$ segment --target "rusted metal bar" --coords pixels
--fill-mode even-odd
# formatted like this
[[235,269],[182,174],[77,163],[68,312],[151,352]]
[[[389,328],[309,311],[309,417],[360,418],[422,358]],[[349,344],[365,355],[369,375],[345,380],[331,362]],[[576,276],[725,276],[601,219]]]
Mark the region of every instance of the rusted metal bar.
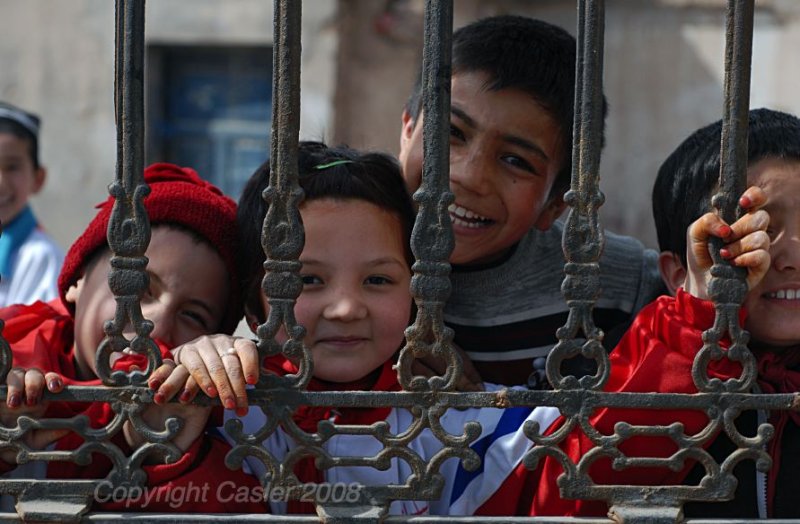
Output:
[[[140,298],[148,287],[149,277],[146,271],[147,259],[144,255],[150,240],[150,224],[143,200],[150,190],[144,181],[144,46],[145,0],[116,0],[115,97],[117,133],[117,156],[116,179],[109,187],[109,192],[115,199],[108,227],[108,243],[113,253],[108,281],[117,303],[115,317],[103,327],[107,336],[98,349],[96,357],[97,374],[106,385],[142,385],[152,370],[161,364],[160,352],[149,335],[154,327],[151,321],[144,319],[140,305]],[[112,352],[121,352],[127,348],[148,356],[148,367],[144,372],[134,371],[129,374],[110,371],[109,358]],[[132,340],[125,339],[123,332],[129,324],[136,333]]]
[[[287,357],[299,360],[299,374],[280,377],[262,375],[259,384],[302,388],[310,380],[313,369],[310,353],[301,343],[306,331],[296,323],[293,310],[294,304],[302,289],[299,258],[304,244],[304,235],[298,207],[304,195],[298,184],[297,152],[300,121],[301,3],[293,0],[274,0],[274,6],[273,95],[270,170],[269,185],[263,195],[268,207],[262,232],[262,244],[266,257],[264,264],[265,275],[261,286],[269,301],[270,307],[267,320],[257,329],[259,354],[263,357],[279,354],[283,350]],[[281,327],[285,327],[289,338],[282,348],[274,339]]]
[[[417,218],[412,232],[411,245],[416,261],[412,268],[414,272],[411,283],[411,291],[417,306],[417,314],[412,326],[406,330],[407,345],[401,351],[398,364],[400,382],[406,390],[449,390],[454,388],[461,371],[461,359],[451,348],[453,330],[444,325],[442,311],[451,289],[449,278],[450,268],[448,260],[454,246],[454,240],[448,207],[455,199],[449,188],[449,137],[452,37],[452,1],[438,1],[428,0],[425,10],[425,34],[423,54],[422,88],[423,98],[423,171],[421,185],[412,197],[419,205]],[[412,360],[425,356],[436,356],[444,359],[449,364],[443,377],[413,377],[411,371]]]

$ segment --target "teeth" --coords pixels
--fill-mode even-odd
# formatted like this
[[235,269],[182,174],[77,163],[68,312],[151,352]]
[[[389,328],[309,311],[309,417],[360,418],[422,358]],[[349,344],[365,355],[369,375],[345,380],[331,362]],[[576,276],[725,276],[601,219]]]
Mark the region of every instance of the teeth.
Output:
[[784,290],[782,289],[768,294],[767,297],[772,298],[786,300],[800,300],[800,290],[794,289],[788,289]]
[[481,227],[481,223],[477,222],[468,222],[451,215],[451,222],[455,225],[463,227],[472,228],[477,228]]
[[[451,204],[448,208],[452,218],[458,217],[463,218],[470,220],[489,221],[487,217],[482,216],[470,210],[455,204]],[[452,217],[453,214],[456,217]]]

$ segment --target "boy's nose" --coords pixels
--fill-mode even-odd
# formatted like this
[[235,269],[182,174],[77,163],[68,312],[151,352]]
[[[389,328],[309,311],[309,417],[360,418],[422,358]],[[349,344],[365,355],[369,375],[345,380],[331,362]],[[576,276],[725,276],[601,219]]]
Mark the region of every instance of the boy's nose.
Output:
[[800,270],[800,228],[795,228],[791,230],[786,230],[777,238],[772,242],[770,250],[773,267],[779,271],[796,271]]
[[473,151],[469,154],[461,155],[450,164],[450,180],[457,185],[466,190],[479,195],[483,195],[489,192],[491,176],[490,164],[487,160],[487,155],[481,151]]
[[151,338],[162,340],[169,348],[173,348],[176,344],[175,335],[175,321],[173,316],[163,308],[150,307],[148,308],[143,308],[143,313],[145,318],[153,322],[154,326],[153,330],[150,335]]

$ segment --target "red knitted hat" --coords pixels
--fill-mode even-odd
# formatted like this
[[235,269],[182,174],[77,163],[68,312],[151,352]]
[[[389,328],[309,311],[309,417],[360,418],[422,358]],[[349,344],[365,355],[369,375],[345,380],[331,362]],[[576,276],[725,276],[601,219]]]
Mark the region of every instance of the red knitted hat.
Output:
[[[226,315],[222,322],[221,330],[232,334],[243,314],[240,285],[235,257],[237,238],[236,203],[225,195],[215,186],[200,178],[193,169],[166,163],[157,163],[145,168],[144,178],[150,189],[150,194],[143,199],[152,226],[159,224],[175,224],[188,228],[203,237],[221,255],[229,274],[229,300],[224,310]],[[99,211],[83,233],[72,245],[66,255],[58,283],[61,298],[68,310],[74,314],[74,305],[66,301],[67,290],[78,281],[83,274],[83,266],[98,249],[107,246],[107,231],[114,200],[112,196],[106,201],[98,205]]]

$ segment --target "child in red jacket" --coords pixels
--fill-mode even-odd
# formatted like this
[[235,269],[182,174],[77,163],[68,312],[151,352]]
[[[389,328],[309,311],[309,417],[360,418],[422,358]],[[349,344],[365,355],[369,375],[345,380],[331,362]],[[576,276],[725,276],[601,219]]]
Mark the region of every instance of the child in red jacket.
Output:
[[[165,357],[169,356],[168,349],[206,334],[233,331],[242,315],[242,308],[235,260],[237,232],[235,203],[214,186],[200,178],[194,170],[162,163],[149,166],[143,175],[151,191],[143,200],[152,226],[151,239],[146,252],[149,285],[141,298],[142,315],[154,323],[152,337]],[[107,283],[111,254],[106,237],[114,200],[110,198],[99,206],[99,212],[68,252],[59,280],[60,298],[47,303],[11,306],[0,310],[0,319],[6,322],[2,334],[11,346],[13,367],[5,378],[8,389],[6,401],[0,405],[0,422],[6,427],[15,427],[19,415],[70,417],[83,411],[87,406],[75,403],[41,403],[42,391],[60,392],[65,385],[97,385],[101,383],[96,371],[95,353],[104,336],[103,323],[115,316],[116,301]],[[41,450],[63,435],[66,430],[29,430],[24,442],[31,450]],[[114,369],[147,368],[146,356],[137,354],[115,355]],[[0,461],[0,470],[6,472],[16,467],[17,449],[5,448]],[[98,404],[90,417],[93,425],[103,425],[110,414],[107,404]],[[46,464],[34,461],[41,475]],[[130,330],[126,330],[126,338],[131,338]]]
[[[697,393],[692,374],[694,359],[703,344],[702,333],[713,326],[716,312],[705,291],[710,265],[708,234],[720,237],[728,243],[719,253],[737,266],[748,268],[748,290],[739,319],[752,336],[749,346],[757,362],[757,389],[764,393],[798,393],[800,385],[800,119],[784,113],[763,109],[750,111],[748,157],[748,190],[739,204],[750,212],[729,228],[714,213],[707,213],[712,195],[717,191],[720,162],[721,121],[700,129],[685,140],[660,168],[653,196],[654,210],[661,249],[661,271],[669,287],[677,292],[675,297],[661,297],[642,311],[610,356],[611,375],[603,390],[613,392]],[[732,471],[738,485],[730,502],[690,502],[684,505],[684,516],[721,518],[798,517],[796,478],[800,472],[800,417],[794,412],[777,410],[770,413],[742,412],[735,419],[736,431],[745,436],[755,436],[758,423],[769,421],[775,428],[775,436],[765,445],[773,464],[768,473],[757,471],[753,460],[742,460]],[[505,502],[514,505],[518,514],[545,515],[605,515],[608,510],[605,501],[561,499],[557,479],[564,469],[552,456],[542,458],[535,472],[519,467],[481,511],[488,514]],[[608,458],[600,458],[589,467],[589,475],[595,484],[634,485],[699,485],[707,470],[693,455],[677,470],[653,467],[631,467],[615,470]],[[706,429],[710,421],[705,412],[685,409],[661,410],[600,408],[588,420],[602,435],[613,435],[618,422],[651,426],[682,422],[687,438]],[[631,439],[619,446],[627,457],[670,457],[677,446],[666,436]],[[561,449],[576,463],[596,445],[579,427],[561,441]],[[739,448],[726,433],[720,432],[705,443],[706,450],[719,464]],[[723,380],[740,377],[743,369],[738,362],[725,358],[708,364],[708,377]],[[755,211],[766,197],[768,202],[763,210]],[[562,419],[549,428],[551,433],[562,423]]]

